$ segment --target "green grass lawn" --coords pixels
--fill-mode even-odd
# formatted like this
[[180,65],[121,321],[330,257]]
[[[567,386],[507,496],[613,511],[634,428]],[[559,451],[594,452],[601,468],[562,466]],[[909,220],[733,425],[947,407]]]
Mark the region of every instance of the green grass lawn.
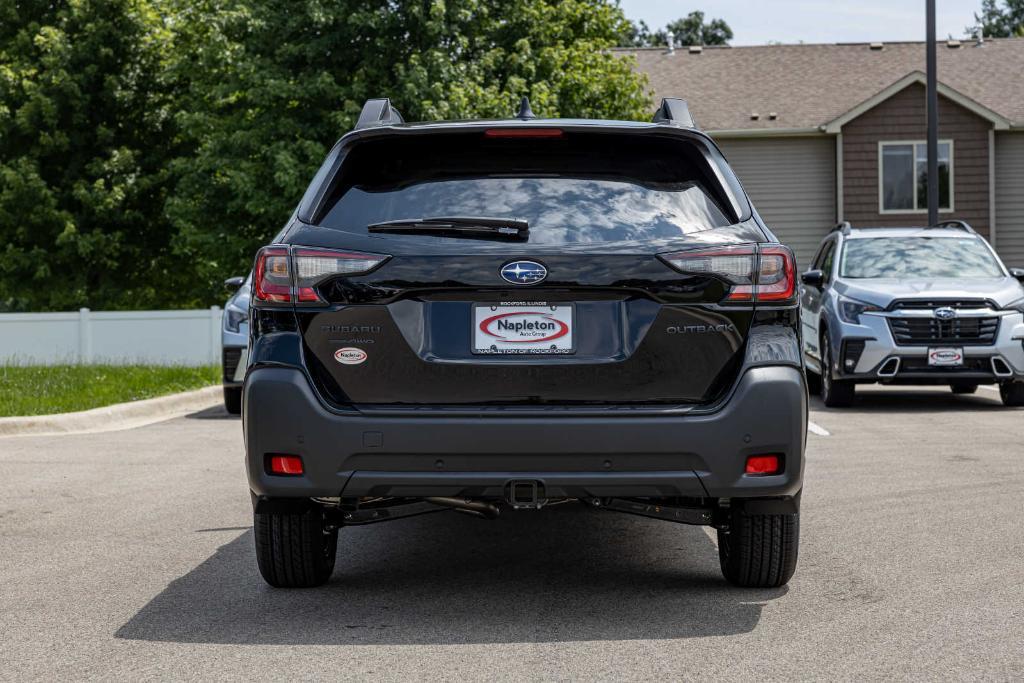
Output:
[[62,365],[58,366],[0,366],[0,417],[52,414],[84,410],[119,403],[149,398],[218,384],[221,380],[220,366],[195,367],[131,365],[126,366],[94,365],[80,366]]

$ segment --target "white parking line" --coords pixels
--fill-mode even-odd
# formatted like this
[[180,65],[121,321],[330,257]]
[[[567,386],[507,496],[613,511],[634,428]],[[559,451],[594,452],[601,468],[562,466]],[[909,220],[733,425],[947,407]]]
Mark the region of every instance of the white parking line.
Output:
[[979,384],[979,388],[997,392],[1001,391],[1000,390],[998,386],[980,385]]
[[830,432],[821,426],[812,421],[808,421],[808,430],[812,433],[821,436],[826,437],[831,436]]

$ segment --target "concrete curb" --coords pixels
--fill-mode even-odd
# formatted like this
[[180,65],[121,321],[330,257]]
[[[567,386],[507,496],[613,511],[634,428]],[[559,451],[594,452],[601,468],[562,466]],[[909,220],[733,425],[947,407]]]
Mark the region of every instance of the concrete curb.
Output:
[[130,429],[181,416],[215,406],[222,401],[222,387],[218,385],[191,391],[148,399],[112,405],[84,411],[49,415],[0,418],[0,436],[79,434]]

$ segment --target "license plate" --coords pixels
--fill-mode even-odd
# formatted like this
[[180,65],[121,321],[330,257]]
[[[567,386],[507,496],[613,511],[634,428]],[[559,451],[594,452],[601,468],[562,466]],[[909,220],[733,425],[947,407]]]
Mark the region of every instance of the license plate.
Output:
[[928,352],[928,364],[931,366],[963,366],[963,348],[930,348]]
[[575,349],[574,328],[574,308],[572,304],[551,305],[544,302],[528,302],[524,303],[490,304],[476,304],[473,309],[472,348],[474,354],[510,355],[565,354],[573,353]]

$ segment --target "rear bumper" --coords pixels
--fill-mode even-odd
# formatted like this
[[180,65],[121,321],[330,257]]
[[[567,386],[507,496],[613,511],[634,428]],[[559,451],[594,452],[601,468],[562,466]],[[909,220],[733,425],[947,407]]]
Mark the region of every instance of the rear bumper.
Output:
[[[622,417],[524,416],[449,417],[422,415],[405,417],[338,414],[327,409],[317,398],[304,374],[292,368],[257,368],[246,376],[243,415],[250,489],[260,497],[457,496],[500,499],[509,481],[530,480],[541,483],[546,497],[773,497],[797,495],[802,485],[807,417],[807,395],[801,370],[790,365],[748,368],[726,403],[712,413],[665,416]],[[271,453],[302,456],[305,474],[293,477],[267,475],[264,462]],[[780,454],[784,460],[784,472],[769,476],[744,476],[746,457],[757,454]]]

